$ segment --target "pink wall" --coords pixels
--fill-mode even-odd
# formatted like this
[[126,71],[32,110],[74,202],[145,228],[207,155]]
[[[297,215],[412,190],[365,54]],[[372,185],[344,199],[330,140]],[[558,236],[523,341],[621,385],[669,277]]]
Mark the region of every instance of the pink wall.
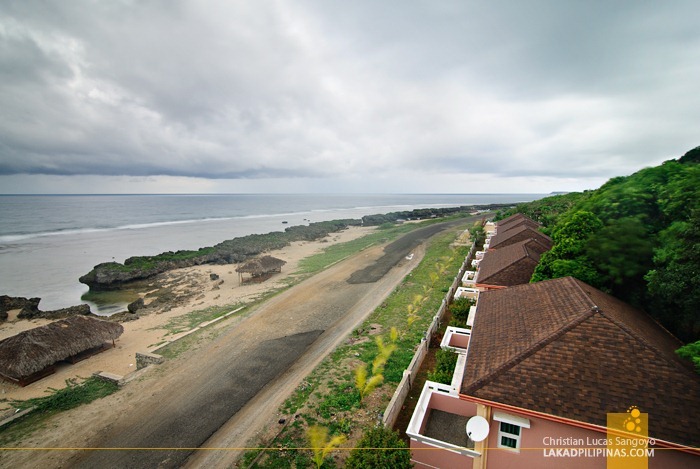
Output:
[[648,457],[649,465],[648,464],[649,469],[663,469],[667,468],[678,469],[694,469],[700,467],[700,455],[694,455],[676,450],[666,449],[656,449],[653,457]]
[[458,415],[467,416],[476,416],[477,408],[475,403],[464,401],[452,396],[434,392],[431,397],[429,405],[429,408],[436,409]]
[[[607,464],[606,455],[595,456],[561,457],[545,456],[545,449],[559,448],[586,448],[590,450],[597,447],[605,447],[606,433],[584,429],[565,424],[537,418],[529,417],[522,415],[530,420],[531,427],[522,429],[520,454],[508,450],[498,449],[498,422],[492,421],[488,443],[487,468],[492,469],[502,469],[516,467],[523,469],[532,468],[559,468],[563,467],[575,469],[582,468],[605,468]],[[678,451],[658,449],[654,452],[654,456],[648,458],[649,469],[676,468],[695,468],[700,467],[700,457]],[[583,439],[584,445],[577,445],[558,444],[545,439],[557,437]]]
[[440,449],[412,440],[410,445],[412,456],[412,460],[415,469],[431,469],[436,467],[445,469],[458,468],[472,469],[473,465],[473,459],[445,449]]
[[457,347],[467,349],[470,339],[470,335],[457,333],[453,333],[450,338],[449,346],[453,347]]
[[603,469],[607,466],[605,457],[594,458],[582,457],[567,458],[557,457],[545,457],[545,448],[564,447],[568,445],[558,445],[547,444],[546,438],[568,437],[593,440],[600,438],[606,438],[605,434],[595,432],[567,425],[508,412],[510,414],[528,418],[530,422],[530,428],[523,428],[521,435],[521,448],[519,453],[503,449],[498,449],[498,438],[499,422],[492,421],[488,443],[487,468],[492,469],[503,469],[517,467],[524,469],[529,468],[554,468],[558,469],[563,467],[575,469],[599,468]]
[[[471,416],[476,415],[476,404],[469,402],[462,401],[458,398],[437,392],[433,392],[427,407],[430,409],[436,409],[458,415],[467,416]],[[420,431],[422,435],[425,429],[430,411],[428,410],[421,424]]]

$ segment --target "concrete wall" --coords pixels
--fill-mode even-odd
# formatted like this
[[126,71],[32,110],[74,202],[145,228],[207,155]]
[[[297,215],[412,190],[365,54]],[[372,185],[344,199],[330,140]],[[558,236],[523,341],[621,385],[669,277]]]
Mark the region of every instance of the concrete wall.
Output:
[[473,459],[445,449],[437,448],[411,439],[410,449],[411,447],[412,461],[415,469],[433,469],[437,468],[450,469],[454,468],[467,469],[472,469],[473,465]]
[[144,368],[149,365],[154,364],[159,364],[163,363],[165,359],[161,356],[156,354],[144,352],[136,352],[136,362],[137,370]]
[[453,347],[461,348],[466,350],[468,346],[470,338],[470,335],[466,334],[458,333],[453,333],[450,338],[448,346]]

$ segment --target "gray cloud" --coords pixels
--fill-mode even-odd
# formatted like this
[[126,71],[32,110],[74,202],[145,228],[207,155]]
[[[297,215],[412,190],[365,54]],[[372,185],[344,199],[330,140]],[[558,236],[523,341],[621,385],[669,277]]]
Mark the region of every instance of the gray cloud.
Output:
[[700,34],[693,23],[698,14],[695,2],[425,2],[260,1],[36,2],[5,2],[0,17],[0,175],[29,174],[131,176],[188,176],[208,179],[311,178],[390,176],[396,169],[417,174],[481,174],[507,178],[604,178],[627,173],[678,155],[697,145],[700,69]]

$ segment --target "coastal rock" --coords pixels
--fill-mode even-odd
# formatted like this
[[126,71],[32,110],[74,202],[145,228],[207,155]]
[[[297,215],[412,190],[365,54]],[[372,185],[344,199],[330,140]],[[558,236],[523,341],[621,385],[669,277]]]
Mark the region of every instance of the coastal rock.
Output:
[[0,320],[4,321],[8,317],[7,312],[11,310],[17,309],[21,310],[18,317],[22,318],[24,316],[32,316],[40,313],[38,306],[41,300],[40,298],[11,297],[3,294],[0,298]]
[[123,311],[109,316],[107,319],[114,322],[126,322],[140,319],[140,315],[127,311]]
[[65,318],[77,315],[90,315],[94,316],[91,311],[90,306],[86,304],[80,304],[82,305],[73,306],[56,310],[48,311],[43,311],[36,309],[35,311],[31,311],[23,309],[18,315],[18,319],[37,319],[35,318],[54,319]]
[[215,281],[219,279],[219,275],[214,273],[210,273],[210,280]]
[[80,277],[79,281],[89,286],[93,291],[118,289],[131,282],[146,279],[167,271],[198,265],[221,265],[238,263],[267,251],[284,248],[292,242],[320,239],[332,232],[340,231],[352,225],[361,225],[361,220],[337,220],[333,221],[313,223],[309,225],[289,227],[283,232],[276,232],[264,234],[254,234],[228,240],[211,247],[200,248],[196,251],[168,251],[155,256],[137,256],[126,259],[123,264],[112,262],[98,264],[88,273]]
[[144,308],[145,304],[143,298],[139,298],[131,303],[127,306],[127,309],[129,313],[134,314],[140,309]]

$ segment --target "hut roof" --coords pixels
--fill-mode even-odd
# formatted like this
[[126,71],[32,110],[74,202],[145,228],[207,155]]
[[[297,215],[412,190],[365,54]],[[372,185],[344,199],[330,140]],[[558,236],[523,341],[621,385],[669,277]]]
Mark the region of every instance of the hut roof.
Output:
[[123,325],[116,323],[92,318],[85,316],[74,316],[26,331],[0,341],[0,374],[16,379],[20,379],[33,374],[57,362],[99,346],[105,342],[118,338],[123,332]]
[[236,269],[236,272],[241,273],[249,273],[253,275],[259,275],[279,270],[286,262],[286,261],[267,255],[262,257],[253,259]]

